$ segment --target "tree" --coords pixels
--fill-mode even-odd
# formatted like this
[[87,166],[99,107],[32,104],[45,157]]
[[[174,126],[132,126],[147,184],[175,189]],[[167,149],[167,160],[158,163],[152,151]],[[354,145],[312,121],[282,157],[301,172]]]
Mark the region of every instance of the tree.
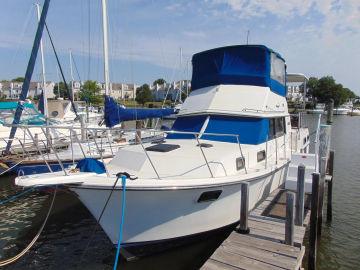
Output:
[[139,103],[143,105],[147,102],[149,102],[153,101],[153,96],[148,84],[143,84],[143,85],[137,88],[136,91],[136,98],[135,100]]
[[96,81],[93,81],[89,80],[85,82],[80,91],[79,94],[80,99],[87,102],[87,103],[96,104],[101,104],[103,101],[103,99],[100,93],[100,89]]
[[[54,89],[54,93],[56,93],[56,97],[58,98],[60,97],[66,99],[70,98],[69,97],[68,91],[66,90],[65,83],[63,82],[59,82],[59,83],[55,85]],[[70,87],[68,84],[68,88],[70,92]]]
[[19,77],[12,79],[12,82],[24,82],[25,78],[23,77]]
[[157,83],[159,85],[162,85],[166,83],[165,79],[161,78],[158,79],[153,82],[154,87]]
[[312,77],[309,80],[307,85],[309,94],[311,94],[318,102],[325,103],[329,102],[332,98],[334,101],[334,106],[337,107],[346,102],[349,99],[357,97],[350,89],[342,87],[343,85],[336,83],[335,79],[331,76],[326,76],[319,79]]

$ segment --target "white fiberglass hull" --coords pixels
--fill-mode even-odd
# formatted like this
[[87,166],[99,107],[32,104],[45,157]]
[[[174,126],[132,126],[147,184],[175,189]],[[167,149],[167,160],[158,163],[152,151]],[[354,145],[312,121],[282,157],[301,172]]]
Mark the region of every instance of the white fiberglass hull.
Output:
[[[126,208],[123,239],[123,246],[144,246],[156,242],[162,242],[192,236],[225,227],[237,223],[239,219],[240,209],[240,193],[241,181],[218,186],[204,187],[196,187],[149,190],[131,189],[126,190]],[[250,187],[249,192],[250,196],[249,205],[252,209],[256,204],[264,199],[274,190],[284,182],[288,166],[288,163],[278,169],[260,177],[249,179]],[[122,190],[117,189],[113,193],[100,222],[101,226],[112,242],[116,244],[118,240],[121,211],[121,202]],[[97,220],[110,193],[110,189],[90,188],[84,188],[80,186],[71,189],[79,195],[79,198],[90,211]],[[221,191],[219,198],[212,201],[198,202],[202,193],[212,191]],[[214,179],[209,179],[210,184]]]

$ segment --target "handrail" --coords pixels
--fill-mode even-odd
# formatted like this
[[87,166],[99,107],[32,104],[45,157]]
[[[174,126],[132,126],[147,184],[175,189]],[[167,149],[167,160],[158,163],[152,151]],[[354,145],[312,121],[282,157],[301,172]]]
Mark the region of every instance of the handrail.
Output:
[[203,150],[200,142],[199,141],[198,135],[195,135],[196,140],[200,149],[202,154],[207,166],[209,171],[212,178],[214,178],[214,176],[211,170],[210,166],[206,157]]
[[157,178],[160,180],[161,179],[153,163],[142,142],[142,140],[137,133],[135,133],[135,137],[136,135],[139,140],[141,146],[151,165],[154,171],[157,176]]
[[[46,160],[46,159],[42,153],[42,152],[37,144],[35,144],[35,146],[40,154],[43,160],[46,164],[50,172],[53,172],[50,166]],[[25,128],[29,134],[29,135],[33,141],[35,141],[33,136],[29,128]]]
[[239,136],[238,134],[236,138],[237,138],[238,147],[239,145],[240,154],[244,162],[244,167],[246,175],[248,173],[247,170],[246,165],[246,161],[243,154],[240,142]]
[[[66,126],[41,126],[41,128],[46,137],[44,130],[45,128],[54,129],[61,129],[70,130],[71,142],[73,145],[73,139],[75,139],[79,145],[81,150],[84,157],[86,156],[82,143],[79,139],[76,130],[80,130],[88,132],[93,135],[94,142],[97,149],[100,155],[101,160],[103,161],[103,156],[96,141],[96,131],[102,130],[100,131],[108,132],[109,130],[114,131],[120,130],[121,132],[128,131],[135,132],[135,137],[139,138],[141,146],[155,173],[158,179],[161,179],[159,174],[155,167],[153,162],[150,157],[145,148],[142,140],[139,136],[136,131],[153,131],[155,136],[156,133],[167,134],[187,134],[194,135],[203,156],[212,178],[214,178],[214,174],[211,170],[209,163],[203,150],[199,139],[200,132],[180,131],[171,130],[169,131],[154,130],[148,129],[134,129],[112,128],[112,129],[100,127],[88,127]],[[240,141],[239,134],[215,133],[210,133],[202,132],[201,135],[216,136],[235,137],[238,145],[241,157],[245,160]],[[34,128],[39,128],[39,126],[31,125],[7,125],[10,126],[14,126],[21,127],[27,129],[31,133],[29,129]],[[54,149],[53,150],[56,158],[65,174],[68,175],[59,157]],[[109,142],[111,152],[113,153],[111,143],[109,138],[109,134],[107,132],[106,136]],[[244,166],[245,173],[248,173],[246,163]],[[86,141],[90,144],[88,136],[86,136]],[[110,175],[106,167],[105,168],[108,176]],[[31,139],[34,140],[33,136],[31,134]],[[48,165],[45,159],[46,164]]]

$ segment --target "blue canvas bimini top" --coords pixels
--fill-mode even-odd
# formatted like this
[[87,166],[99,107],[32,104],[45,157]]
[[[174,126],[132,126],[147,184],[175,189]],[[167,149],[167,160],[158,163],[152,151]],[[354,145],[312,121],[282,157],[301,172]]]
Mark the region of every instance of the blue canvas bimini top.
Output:
[[262,45],[238,45],[218,48],[198,53],[193,56],[192,61],[193,66],[192,83],[192,90],[221,84],[226,85],[245,85],[264,86],[268,87],[274,92],[282,96],[286,96],[285,77],[285,61],[279,54]]

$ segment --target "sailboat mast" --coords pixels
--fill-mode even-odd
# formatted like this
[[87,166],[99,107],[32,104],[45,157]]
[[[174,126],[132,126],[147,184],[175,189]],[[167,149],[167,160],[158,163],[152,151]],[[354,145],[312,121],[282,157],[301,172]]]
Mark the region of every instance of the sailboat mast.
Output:
[[72,100],[74,100],[74,86],[73,88],[74,82],[73,70],[72,63],[72,52],[70,49],[69,61],[70,59],[70,67],[71,83],[70,81],[71,85],[71,90]]
[[[40,49],[42,68],[42,85],[44,104],[44,112],[45,117],[48,117],[48,107],[47,103],[46,86],[46,77],[44,55],[43,42],[41,38],[40,43]],[[40,8],[40,4],[38,3],[36,3],[37,11],[37,17],[39,23],[40,21],[41,13]]]
[[109,96],[109,63],[108,44],[108,35],[107,6],[107,0],[102,0],[102,12],[103,32],[103,43],[104,63],[104,69],[105,89],[105,95]]

